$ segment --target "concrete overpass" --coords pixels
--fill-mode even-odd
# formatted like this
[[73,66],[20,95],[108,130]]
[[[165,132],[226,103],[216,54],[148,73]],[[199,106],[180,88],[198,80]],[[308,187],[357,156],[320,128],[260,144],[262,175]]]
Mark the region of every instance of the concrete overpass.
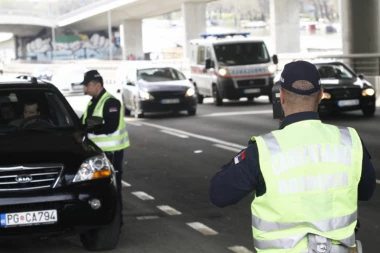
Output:
[[[10,13],[0,12],[0,31],[10,31],[19,35],[28,36],[42,27],[54,27],[70,28],[82,31],[88,31],[108,28],[110,33],[110,27],[122,25],[122,42],[124,53],[124,59],[126,54],[143,55],[142,42],[142,19],[148,18],[175,11],[182,10],[183,14],[185,33],[184,39],[185,51],[185,56],[190,55],[187,46],[189,40],[197,37],[206,30],[206,20],[205,16],[206,4],[214,0],[167,0],[163,1],[151,0],[102,0],[60,17],[44,17],[22,13]],[[380,53],[380,31],[378,25],[379,21],[380,1],[376,0],[340,0],[342,30],[343,28],[343,48],[345,54],[366,53]],[[272,37],[274,41],[275,48],[274,53],[297,53],[300,49],[299,13],[300,9],[299,0],[290,0],[284,1],[270,0]]]
[[[216,0],[167,0],[163,1],[151,0],[103,0],[84,7],[60,17],[57,26],[70,28],[84,31],[106,29],[112,26],[117,26],[122,25],[123,42],[123,47],[125,51],[123,59],[127,54],[143,55],[142,40],[142,19],[149,18],[176,11],[182,10],[184,20],[185,36],[184,41],[186,42],[191,39],[199,37],[199,34],[206,32],[206,4]],[[188,50],[186,46],[189,43],[184,43],[186,55],[188,55]]]
[[48,27],[52,28],[56,27],[57,23],[57,19],[54,17],[37,13],[23,11],[13,10],[6,10],[2,9],[0,12],[0,31],[3,32],[13,33],[19,36],[34,36],[40,32],[42,28]]

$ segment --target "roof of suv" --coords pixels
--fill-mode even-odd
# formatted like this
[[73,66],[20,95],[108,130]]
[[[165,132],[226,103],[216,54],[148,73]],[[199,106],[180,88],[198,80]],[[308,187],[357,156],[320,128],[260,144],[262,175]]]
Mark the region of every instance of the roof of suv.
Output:
[[34,78],[27,77],[30,79],[24,79],[16,77],[17,78],[7,77],[1,77],[0,80],[0,89],[3,88],[10,88],[14,87],[19,88],[55,88],[55,86],[51,83],[40,80],[37,79],[33,77]]

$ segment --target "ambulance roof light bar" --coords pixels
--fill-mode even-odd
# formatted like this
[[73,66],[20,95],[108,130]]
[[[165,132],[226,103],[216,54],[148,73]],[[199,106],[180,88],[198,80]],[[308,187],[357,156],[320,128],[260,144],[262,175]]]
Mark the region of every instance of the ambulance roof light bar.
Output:
[[225,38],[229,36],[231,37],[238,36],[242,36],[246,37],[250,35],[249,31],[244,33],[232,33],[216,34],[201,34],[200,36],[205,39],[209,37],[215,37],[219,39],[220,38]]

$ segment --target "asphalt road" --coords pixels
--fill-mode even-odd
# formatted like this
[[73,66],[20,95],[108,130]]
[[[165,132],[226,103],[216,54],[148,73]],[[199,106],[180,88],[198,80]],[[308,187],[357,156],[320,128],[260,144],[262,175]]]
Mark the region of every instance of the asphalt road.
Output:
[[[126,158],[123,178],[126,183],[123,189],[125,208],[124,212],[125,220],[119,246],[114,252],[143,253],[151,253],[240,252],[253,252],[250,213],[250,205],[253,195],[248,196],[236,205],[222,209],[213,206],[208,199],[208,188],[211,177],[241,149],[247,144],[251,136],[265,133],[278,127],[278,121],[272,118],[271,106],[266,98],[251,102],[229,102],[219,108],[210,103],[199,105],[197,116],[190,117],[185,114],[171,115],[151,115],[139,121],[131,117],[125,119],[128,124],[131,141],[131,147],[126,150]],[[374,165],[379,176],[380,160],[379,128],[380,124],[380,107],[375,117],[368,119],[363,117],[360,112],[346,113],[336,117],[321,118],[324,122],[333,124],[353,127],[357,129],[372,156]],[[378,252],[380,245],[378,238],[380,219],[377,215],[380,211],[379,190],[378,188],[371,201],[360,203],[359,215],[362,228],[356,237],[364,243],[364,252]],[[69,237],[36,241],[8,242],[2,245],[2,252],[22,252],[27,251],[31,253],[58,252],[85,252],[77,237]],[[84,108],[88,98],[82,97],[68,98],[76,110]]]

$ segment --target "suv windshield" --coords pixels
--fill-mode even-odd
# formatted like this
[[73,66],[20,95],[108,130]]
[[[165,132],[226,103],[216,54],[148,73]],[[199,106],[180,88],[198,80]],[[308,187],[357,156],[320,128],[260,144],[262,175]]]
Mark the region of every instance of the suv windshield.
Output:
[[319,72],[322,79],[351,79],[355,77],[344,65],[332,64],[315,64]]
[[149,82],[171,81],[184,80],[186,80],[186,77],[180,72],[172,68],[150,68],[148,69],[141,69],[137,71],[137,79],[139,80],[143,80]]
[[50,90],[32,89],[9,89],[0,91],[0,131],[4,131],[18,129],[52,129],[74,127],[75,125],[72,114],[70,114],[66,106],[59,95],[55,92]]
[[247,43],[221,44],[214,45],[214,48],[217,60],[220,65],[228,66],[245,65],[255,64],[266,63],[270,62],[270,57],[267,51],[265,44],[261,42],[245,42]]

